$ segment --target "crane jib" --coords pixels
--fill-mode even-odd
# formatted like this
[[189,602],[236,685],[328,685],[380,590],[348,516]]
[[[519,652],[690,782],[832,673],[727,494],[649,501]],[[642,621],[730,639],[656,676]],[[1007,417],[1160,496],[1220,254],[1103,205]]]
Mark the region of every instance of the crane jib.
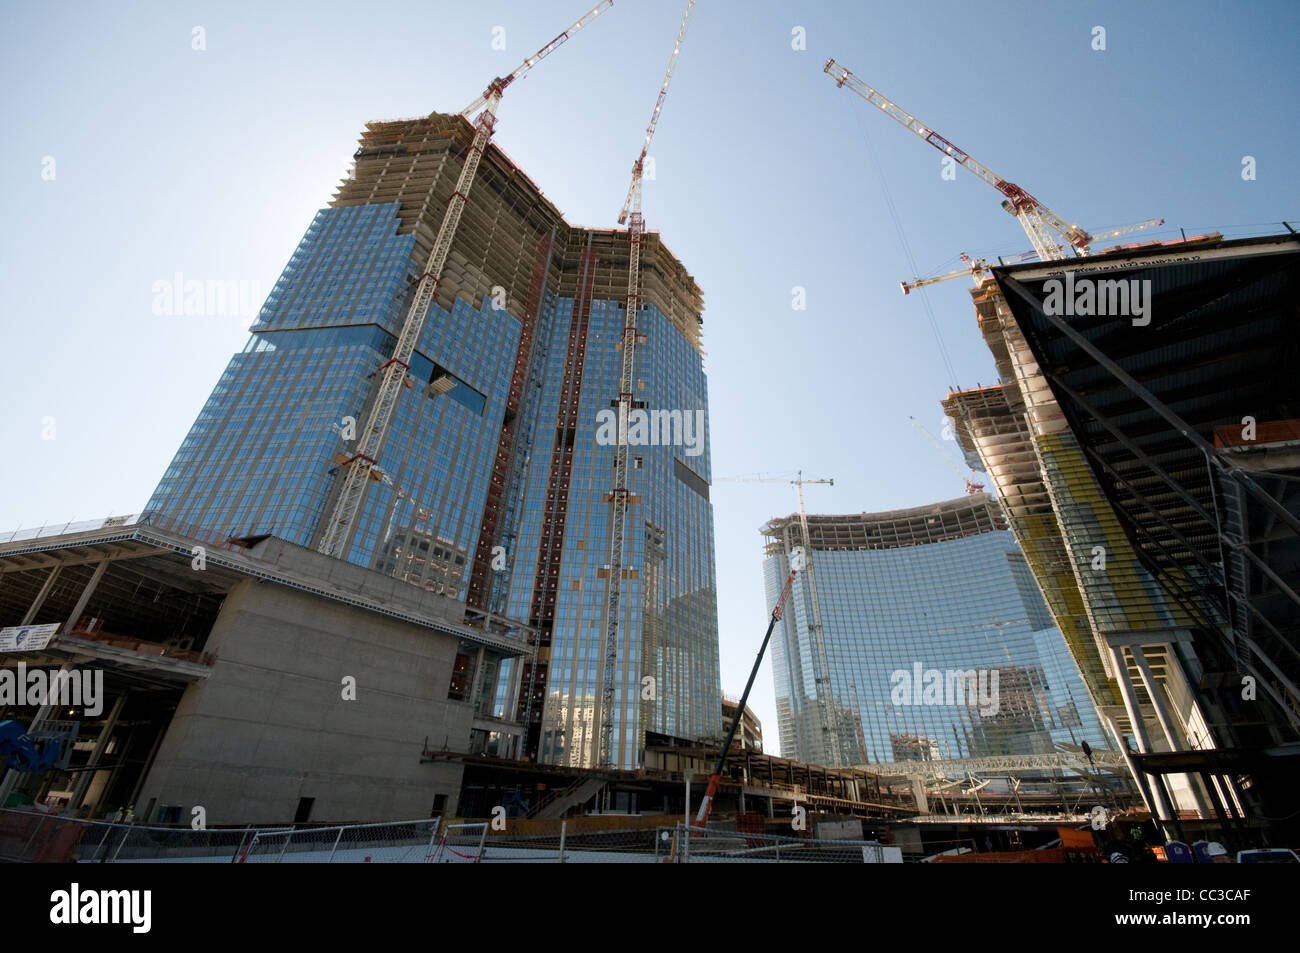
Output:
[[941,136],[937,132],[930,131],[926,137],[926,141],[953,157],[957,161],[964,164],[969,159],[969,155]]

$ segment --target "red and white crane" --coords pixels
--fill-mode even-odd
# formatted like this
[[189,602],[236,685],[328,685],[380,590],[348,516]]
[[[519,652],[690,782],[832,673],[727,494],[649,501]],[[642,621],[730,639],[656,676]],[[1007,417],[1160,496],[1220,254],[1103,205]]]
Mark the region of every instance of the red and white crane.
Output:
[[626,434],[634,399],[634,374],[639,312],[639,280],[641,243],[644,225],[641,213],[642,183],[645,162],[687,28],[690,15],[696,0],[688,0],[665,75],[637,158],[632,169],[632,179],[617,223],[628,225],[629,245],[628,279],[621,344],[622,352],[617,415],[619,438],[615,442],[615,462],[611,492],[611,528],[604,627],[604,659],[599,731],[598,763],[602,767],[611,767],[617,661],[620,642],[622,582],[624,577],[625,541],[629,496],[629,450]]
[[[907,282],[900,283],[904,295],[915,289],[962,277],[972,277],[978,286],[991,267],[986,258],[973,259],[962,253],[961,258],[965,266],[961,269],[935,276],[924,278],[919,277]],[[1152,219],[1131,225],[1108,229],[1093,234],[1093,242],[1120,237],[1164,224],[1165,219]],[[1031,251],[1007,259],[1006,263],[1014,264],[1037,260],[1037,252]]]
[[1096,237],[1076,225],[1067,222],[1021,187],[1001,177],[916,118],[832,59],[828,59],[823,70],[834,79],[837,86],[848,88],[989,184],[1004,195],[1003,208],[1020,220],[1040,261],[1060,260],[1070,254],[1086,256]]
[[412,387],[408,375],[413,353],[431,306],[481,158],[494,131],[497,107],[506,89],[567,40],[613,4],[613,0],[603,0],[504,78],[494,79],[483,93],[460,113],[468,119],[477,112],[474,137],[400,331],[392,357],[379,368],[381,379],[370,411],[353,452],[340,466],[340,490],[323,527],[318,552],[345,559],[366,489],[371,481],[382,479],[378,463],[397,401],[404,387]]

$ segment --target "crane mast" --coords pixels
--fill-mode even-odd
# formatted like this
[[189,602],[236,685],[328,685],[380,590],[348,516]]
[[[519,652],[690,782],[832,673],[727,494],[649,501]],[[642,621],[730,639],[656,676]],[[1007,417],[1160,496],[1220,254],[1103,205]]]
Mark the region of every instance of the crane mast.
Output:
[[323,554],[345,559],[366,489],[371,479],[379,479],[376,470],[396,404],[404,387],[410,387],[409,372],[412,356],[442,277],[445,263],[483,154],[494,131],[497,107],[507,87],[613,4],[613,0],[604,0],[505,77],[493,80],[484,92],[460,113],[467,117],[481,109],[474,122],[475,134],[401,328],[392,357],[379,368],[381,375],[376,396],[353,453],[340,466],[339,492],[325,524],[317,548]]
[[817,667],[814,677],[822,719],[823,747],[825,754],[833,765],[842,766],[840,751],[838,725],[838,714],[835,709],[831,689],[831,678],[815,576],[812,563],[812,549],[803,491],[804,484],[824,484],[833,485],[833,479],[803,480],[801,471],[795,480],[791,481],[797,488],[801,532],[804,550],[802,567],[811,610],[811,627],[816,655]]
[[859,749],[859,756],[854,763],[861,763],[868,760],[866,744],[862,721],[861,709],[855,683],[850,683],[849,688],[850,699]]
[[639,278],[641,243],[644,225],[641,213],[642,180],[645,160],[654,134],[695,0],[688,0],[665,75],[637,158],[633,166],[631,183],[618,219],[619,225],[627,223],[629,239],[629,261],[624,323],[620,340],[622,352],[618,400],[618,438],[615,442],[615,460],[612,489],[609,498],[612,507],[604,633],[604,659],[602,684],[598,763],[602,767],[611,766],[617,660],[620,640],[622,587],[627,516],[630,494],[628,473],[629,449],[626,434],[634,397],[635,352],[639,311]]
[[1003,208],[1019,219],[1040,259],[1045,261],[1065,258],[1067,249],[1078,256],[1086,256],[1094,237],[1077,226],[1066,222],[1021,187],[1001,177],[907,112],[832,59],[828,59],[823,70],[834,79],[838,87],[848,88],[992,186],[1004,195]]

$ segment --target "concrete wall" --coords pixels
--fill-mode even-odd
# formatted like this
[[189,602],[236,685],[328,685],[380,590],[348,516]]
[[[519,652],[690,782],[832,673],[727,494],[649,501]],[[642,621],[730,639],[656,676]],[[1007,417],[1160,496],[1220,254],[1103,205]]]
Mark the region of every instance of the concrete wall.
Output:
[[[300,797],[315,797],[311,821],[368,821],[429,818],[436,794],[446,794],[448,813],[455,811],[462,767],[447,762],[420,764],[423,742],[464,751],[469,738],[472,705],[446,699],[457,643],[455,637],[251,578],[236,585],[226,599],[205,648],[219,655],[211,677],[185,691],[135,807],[141,814],[155,797],[158,805],[182,805],[182,821],[189,823],[192,806],[204,806],[208,824],[288,822],[293,819]],[[343,700],[343,677],[356,677],[356,700]]]

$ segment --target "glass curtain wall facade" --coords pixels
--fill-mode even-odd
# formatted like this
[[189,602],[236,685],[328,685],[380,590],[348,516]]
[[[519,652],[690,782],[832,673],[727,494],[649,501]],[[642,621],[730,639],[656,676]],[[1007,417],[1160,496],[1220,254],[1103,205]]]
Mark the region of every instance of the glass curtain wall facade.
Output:
[[[625,766],[639,764],[645,731],[682,738],[717,735],[715,708],[720,710],[712,510],[708,497],[709,459],[706,433],[693,457],[678,445],[633,445],[630,450],[631,494],[624,562],[636,575],[624,581],[612,761]],[[568,493],[563,532],[564,557],[554,595],[554,624],[546,675],[532,690],[546,699],[537,744],[541,761],[589,766],[597,761],[607,578],[600,571],[608,564],[611,508],[606,498],[613,481],[614,447],[596,442],[598,413],[616,404],[622,354],[612,346],[622,333],[624,309],[619,301],[594,300],[588,316],[576,430],[571,445],[557,447],[556,428],[539,426],[533,446],[519,539],[521,555],[538,554],[546,534],[546,496],[551,490]],[[655,306],[646,306],[637,325],[646,338],[637,351],[637,398],[649,407],[707,413],[706,380],[698,353]],[[566,345],[574,325],[574,299],[556,299],[540,418],[550,423],[558,416],[565,381]],[[539,573],[546,570],[536,558],[516,558],[510,587],[509,616],[525,619],[538,612]],[[567,473],[557,473],[560,455],[570,456]]]
[[[993,499],[982,493],[930,506],[887,513],[808,517],[813,584],[810,589],[807,569],[798,574],[772,644],[782,755],[829,766],[1054,752],[1057,742],[1109,747],[1077,668]],[[775,519],[762,529],[769,540],[764,568],[768,605],[772,608],[788,573],[795,548],[805,546],[798,516]],[[815,588],[821,621],[821,640],[816,637],[811,588]]]
[[[537,651],[532,664],[505,662],[485,707],[528,726],[524,754],[547,762],[595,765],[604,657],[604,619],[614,447],[598,440],[599,412],[617,403],[628,251],[627,233],[573,228],[504,154],[489,146],[469,198],[379,461],[386,478],[369,483],[346,559],[464,602],[475,617],[498,616],[529,629]],[[363,425],[431,244],[464,160],[473,129],[459,116],[368,124],[354,169],[329,207],[318,212],[264,305],[245,349],[234,356],[149,501],[147,512],[209,537],[274,535],[304,546],[316,546],[334,498],[337,472]],[[708,433],[703,426],[672,441],[633,446],[628,523],[613,723],[612,761],[623,768],[641,764],[647,731],[689,740],[716,734],[720,699]],[[699,340],[701,291],[654,232],[643,236],[643,292],[636,358],[637,406],[707,419],[707,384]]]
[[[269,296],[244,350],[234,356],[145,509],[212,534],[241,536],[268,533],[307,547],[316,541],[347,427],[359,430],[378,376],[372,372],[392,354],[405,308],[406,277],[411,273],[412,236],[398,234],[397,203],[320,210]],[[463,597],[463,581],[483,507],[488,465],[504,400],[505,372],[518,338],[517,322],[485,301],[474,307],[457,298],[450,313],[436,305],[424,326],[411,367],[413,386],[395,410],[382,464],[392,480],[371,485],[348,558],[448,595]],[[444,394],[429,390],[431,382],[449,373],[455,384]]]

